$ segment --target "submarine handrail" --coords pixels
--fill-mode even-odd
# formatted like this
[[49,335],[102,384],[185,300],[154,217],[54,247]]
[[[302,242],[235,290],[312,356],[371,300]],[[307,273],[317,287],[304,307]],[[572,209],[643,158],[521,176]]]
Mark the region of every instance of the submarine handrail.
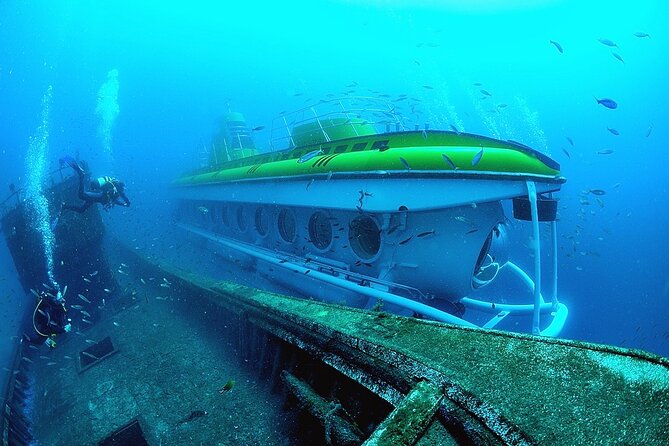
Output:
[[[383,98],[364,96],[342,96],[319,101],[318,103],[306,106],[290,112],[283,112],[277,117],[272,120],[272,127],[270,133],[270,152],[284,150],[286,143],[290,143],[287,148],[294,146],[294,135],[291,130],[301,125],[312,122],[320,122],[323,118],[340,116],[349,119],[357,114],[356,118],[363,115],[367,116],[377,113],[382,113],[390,119],[398,126],[403,128],[402,118],[397,113],[394,105],[389,101]],[[325,111],[320,110],[332,105],[336,107]],[[331,127],[320,125],[321,131]],[[371,120],[367,123],[374,125],[378,123]],[[352,130],[357,131],[351,122]],[[377,106],[370,108],[370,103]],[[289,117],[294,117],[289,123]],[[279,136],[274,135],[280,132]]]

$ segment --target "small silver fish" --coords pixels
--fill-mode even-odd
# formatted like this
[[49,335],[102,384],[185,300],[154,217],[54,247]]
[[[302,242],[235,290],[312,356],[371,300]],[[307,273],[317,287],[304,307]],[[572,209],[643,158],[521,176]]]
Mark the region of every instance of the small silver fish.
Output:
[[104,288],[103,291],[108,294],[111,294],[111,290],[107,288]]
[[652,123],[647,130],[645,134],[646,137],[649,137],[652,132],[653,128],[653,127]]
[[146,283],[146,281],[142,278],[140,278],[141,283],[145,285]]
[[57,362],[47,362],[46,366],[47,365],[48,366],[52,366],[57,364]]
[[555,46],[555,47],[562,55],[563,51],[563,47],[557,42],[553,40],[550,40],[549,43]]
[[89,324],[93,324],[92,323],[91,321],[86,319],[82,319],[82,322]]
[[597,153],[602,155],[606,155],[614,153],[615,152],[611,149],[603,149],[597,152]]
[[618,136],[619,134],[619,132],[614,128],[608,128],[607,126],[607,130],[614,135]]
[[589,192],[590,193],[594,195],[596,195],[601,196],[606,194],[606,191],[601,189],[590,189]]
[[81,312],[81,314],[85,315],[85,316],[90,318],[91,316],[87,311],[83,310],[79,311]]
[[457,170],[458,168],[455,164],[447,155],[442,153],[442,157],[445,162],[454,170]]
[[484,150],[482,146],[479,152],[474,156],[471,162],[472,167],[473,167],[477,166],[480,162],[484,154]]
[[71,305],[71,308],[78,310],[80,310],[84,308],[82,305],[78,305],[74,304],[76,305]]
[[93,282],[89,279],[85,277],[84,276],[83,280],[88,283],[92,283]]
[[98,272],[96,269],[95,271],[89,274],[89,276],[91,276],[92,277],[97,275],[98,273]]
[[121,325],[119,323],[114,321],[113,324],[114,326],[118,327]]
[[452,131],[459,135],[460,133],[459,129],[454,125],[452,124],[450,124],[449,127]]
[[318,149],[307,153],[300,157],[297,161],[298,164],[304,163],[319,155],[324,154],[324,153],[322,149]]
[[402,164],[407,171],[410,171],[411,169],[410,165],[409,164],[406,159],[402,158],[404,157],[399,157],[399,159]]
[[635,37],[640,38],[646,38],[651,36],[647,33],[643,32],[635,32],[634,35]]
[[85,356],[89,357],[93,359],[98,359],[100,358],[90,353],[83,351],[80,353]]
[[82,300],[87,303],[91,303],[91,301],[87,299],[84,295],[80,294],[78,294],[78,297]]
[[603,38],[599,38],[598,41],[604,45],[611,47],[617,47],[618,45],[616,43],[609,39]]
[[621,56],[617,53],[616,52],[612,52],[613,57],[614,57],[624,64],[625,62],[622,57],[623,56]]

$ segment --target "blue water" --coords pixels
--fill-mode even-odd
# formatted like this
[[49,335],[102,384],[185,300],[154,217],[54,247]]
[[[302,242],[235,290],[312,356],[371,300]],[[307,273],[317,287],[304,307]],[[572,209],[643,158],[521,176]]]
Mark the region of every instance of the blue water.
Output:
[[[473,7],[464,1],[381,1],[261,2],[199,2],[176,8],[168,2],[34,2],[6,0],[0,6],[0,187],[28,185],[36,173],[25,165],[35,139],[48,132],[46,168],[57,168],[58,158],[68,153],[88,160],[94,173],[115,175],[125,180],[133,207],[104,214],[105,223],[128,240],[149,240],[168,221],[170,201],[166,192],[167,183],[186,168],[197,166],[199,148],[209,142],[228,106],[244,113],[251,127],[266,126],[282,111],[301,108],[306,100],[351,90],[361,94],[405,94],[422,100],[418,123],[447,130],[451,123],[461,130],[523,142],[556,158],[568,180],[560,195],[560,294],[571,310],[565,337],[639,348],[669,356],[668,182],[667,177],[669,130],[667,124],[669,35],[663,22],[669,9],[662,0],[625,3],[562,1],[527,2],[483,1]],[[0,244],[0,353],[3,364],[25,304],[4,241]],[[614,111],[596,103],[595,97],[613,98],[620,105]],[[268,147],[269,129],[255,133],[257,146]],[[44,99],[51,85],[48,122],[44,123]],[[582,191],[605,189],[599,202]],[[36,261],[48,261],[48,243],[45,252],[34,253]],[[599,42],[602,37],[618,44],[614,48]],[[564,50],[561,54],[550,40],[558,42]],[[635,37],[636,32],[648,33],[651,37]]]

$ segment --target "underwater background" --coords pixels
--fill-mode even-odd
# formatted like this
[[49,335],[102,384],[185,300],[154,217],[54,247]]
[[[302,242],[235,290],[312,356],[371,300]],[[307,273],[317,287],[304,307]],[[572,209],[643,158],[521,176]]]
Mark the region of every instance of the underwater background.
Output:
[[[165,2],[7,1],[0,2],[0,191],[0,201],[10,194],[10,186],[40,189],[45,172],[58,168],[58,159],[69,153],[88,161],[94,173],[111,174],[125,180],[132,207],[102,214],[109,230],[130,243],[148,243],[158,237],[169,238],[171,207],[169,182],[185,170],[198,167],[201,155],[228,109],[243,112],[250,127],[265,127],[254,134],[258,148],[268,150],[272,120],[282,111],[300,108],[333,94],[409,96],[417,104],[411,112],[414,123],[448,131],[450,124],[463,131],[522,142],[557,159],[567,180],[559,195],[559,296],[571,311],[562,337],[643,349],[669,357],[669,212],[668,173],[669,36],[664,22],[669,9],[664,1],[611,2],[543,1],[405,1],[221,2],[192,2],[177,7]],[[24,311],[32,311],[32,299],[23,295],[4,238],[0,242],[0,363],[6,365]],[[514,239],[514,251],[527,253],[528,239]],[[619,106],[610,110],[595,99],[612,98]],[[48,225],[48,216],[36,214],[37,224]],[[35,261],[46,261],[44,252],[35,254]],[[532,261],[525,253],[525,267]]]

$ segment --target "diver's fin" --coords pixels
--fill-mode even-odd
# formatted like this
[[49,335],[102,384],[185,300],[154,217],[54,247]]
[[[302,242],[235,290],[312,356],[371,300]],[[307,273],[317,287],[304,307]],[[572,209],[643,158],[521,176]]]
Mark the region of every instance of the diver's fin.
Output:
[[72,168],[79,174],[83,174],[85,172],[82,168],[74,158],[68,155],[65,156],[59,160],[61,165],[63,164],[67,164],[68,165]]

